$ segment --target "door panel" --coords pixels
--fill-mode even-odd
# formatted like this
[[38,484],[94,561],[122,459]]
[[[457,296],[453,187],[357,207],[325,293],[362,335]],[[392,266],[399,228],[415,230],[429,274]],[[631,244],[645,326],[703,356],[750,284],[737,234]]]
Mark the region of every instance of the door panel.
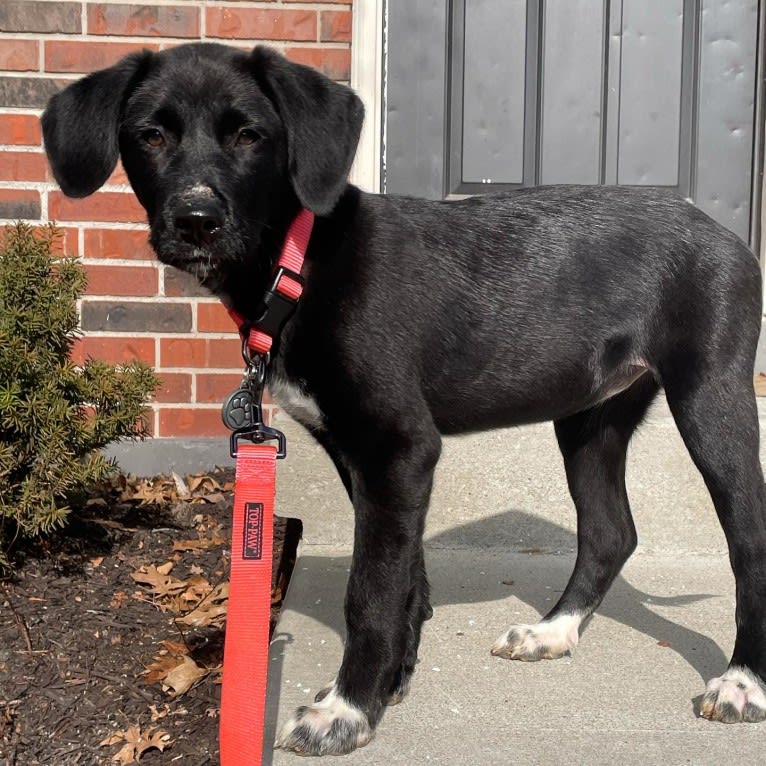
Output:
[[576,183],[595,184],[600,182],[603,102],[603,62],[602,42],[604,34],[603,0],[548,0],[544,7],[541,122],[541,156],[540,183]]
[[683,0],[625,0],[622,6],[622,58],[619,73],[620,81],[619,138],[617,183],[627,185],[655,185],[677,187],[679,183],[679,161],[683,12]]
[[[518,117],[524,113],[525,84],[524,77],[526,22],[526,0],[506,0],[503,11],[504,25],[494,25],[497,14],[497,0],[470,0],[465,9],[464,60],[464,79],[469,85],[463,89],[462,145],[462,179],[469,183],[523,183],[524,124]],[[503,83],[503,87],[498,89],[498,83]]]
[[747,241],[753,222],[753,178],[758,0],[467,0],[389,0],[387,12],[384,189],[435,198],[547,183],[611,183],[665,186],[691,199]]

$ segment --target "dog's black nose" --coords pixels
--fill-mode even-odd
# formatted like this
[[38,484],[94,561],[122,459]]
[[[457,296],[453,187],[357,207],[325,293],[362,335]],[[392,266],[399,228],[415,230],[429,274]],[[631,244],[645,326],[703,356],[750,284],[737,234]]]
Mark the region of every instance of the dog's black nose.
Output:
[[185,241],[198,246],[211,243],[223,226],[222,216],[215,203],[206,202],[187,205],[177,211],[175,218],[175,227],[181,238]]

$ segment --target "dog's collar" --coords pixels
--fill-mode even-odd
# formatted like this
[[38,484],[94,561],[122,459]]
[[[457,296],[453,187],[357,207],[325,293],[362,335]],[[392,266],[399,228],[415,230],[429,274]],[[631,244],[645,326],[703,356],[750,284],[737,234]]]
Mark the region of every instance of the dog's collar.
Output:
[[304,208],[297,215],[289,227],[281,253],[275,265],[274,277],[271,285],[262,298],[258,313],[258,318],[253,320],[246,319],[232,308],[228,308],[228,313],[236,323],[243,341],[243,353],[247,361],[255,355],[267,358],[274,341],[279,335],[284,325],[291,316],[302,293],[304,284],[301,272],[314,222],[314,213]]

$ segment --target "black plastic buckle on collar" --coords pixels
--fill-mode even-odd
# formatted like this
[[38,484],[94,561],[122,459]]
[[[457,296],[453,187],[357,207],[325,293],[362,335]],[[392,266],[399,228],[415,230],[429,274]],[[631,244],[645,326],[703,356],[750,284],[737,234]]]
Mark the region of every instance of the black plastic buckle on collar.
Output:
[[280,279],[284,276],[288,276],[303,285],[304,281],[301,275],[283,267],[278,267],[271,285],[264,295],[261,302],[262,310],[260,316],[249,325],[269,335],[276,340],[283,327],[294,311],[298,301],[282,294],[277,290]]

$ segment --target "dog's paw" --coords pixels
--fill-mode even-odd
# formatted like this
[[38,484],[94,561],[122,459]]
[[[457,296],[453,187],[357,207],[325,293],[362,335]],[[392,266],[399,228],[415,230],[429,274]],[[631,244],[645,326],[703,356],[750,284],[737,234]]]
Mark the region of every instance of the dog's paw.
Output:
[[706,719],[726,723],[757,722],[766,720],[766,688],[751,671],[743,667],[731,667],[720,677],[715,678],[708,682],[700,704],[700,715]]
[[302,755],[337,755],[346,754],[368,743],[374,734],[365,714],[340,696],[334,686],[320,692],[317,696],[317,700],[313,705],[299,707],[283,727],[275,744],[275,748],[281,748]]
[[545,620],[533,625],[514,625],[497,639],[491,650],[493,655],[509,659],[525,661],[537,661],[543,659],[556,659],[572,653],[578,644],[581,618],[575,615],[563,615],[550,620]]

